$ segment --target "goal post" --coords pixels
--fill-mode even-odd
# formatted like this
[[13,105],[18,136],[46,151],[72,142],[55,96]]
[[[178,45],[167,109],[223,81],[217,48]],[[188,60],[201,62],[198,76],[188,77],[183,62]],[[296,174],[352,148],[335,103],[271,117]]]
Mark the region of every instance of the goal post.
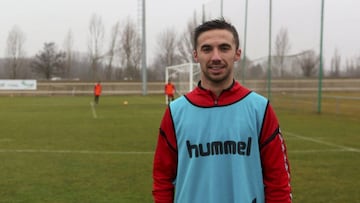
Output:
[[[200,78],[200,74],[199,65],[196,63],[187,63],[185,64],[176,65],[172,66],[169,66],[165,68],[165,85],[170,80],[175,86],[177,96],[180,96],[185,94],[192,90],[196,85]],[[167,102],[167,96],[165,95],[166,104]]]

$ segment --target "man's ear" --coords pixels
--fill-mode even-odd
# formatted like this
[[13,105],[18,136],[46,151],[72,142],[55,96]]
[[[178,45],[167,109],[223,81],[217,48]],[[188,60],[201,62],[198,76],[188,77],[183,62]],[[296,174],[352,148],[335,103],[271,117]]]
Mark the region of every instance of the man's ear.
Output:
[[198,62],[198,55],[196,50],[193,50],[193,57],[195,62]]
[[235,61],[236,61],[240,60],[241,56],[241,49],[237,49],[234,57]]

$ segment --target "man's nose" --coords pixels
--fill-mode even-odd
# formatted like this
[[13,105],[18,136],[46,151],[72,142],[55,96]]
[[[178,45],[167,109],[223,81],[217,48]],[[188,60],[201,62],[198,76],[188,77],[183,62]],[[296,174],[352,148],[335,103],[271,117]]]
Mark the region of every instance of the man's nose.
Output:
[[221,60],[220,53],[218,49],[214,49],[213,52],[211,59],[213,61],[220,61]]

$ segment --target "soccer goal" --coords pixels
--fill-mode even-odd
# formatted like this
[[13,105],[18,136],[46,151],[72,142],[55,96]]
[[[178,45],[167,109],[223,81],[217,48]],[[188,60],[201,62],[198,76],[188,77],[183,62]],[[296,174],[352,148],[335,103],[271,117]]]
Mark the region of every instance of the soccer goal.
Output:
[[[166,84],[169,80],[175,85],[176,91],[176,95],[178,96],[183,95],[192,90],[197,84],[200,78],[200,72],[199,65],[195,63],[185,63],[187,64],[183,64],[172,66],[170,66],[166,67],[165,72],[165,82]],[[165,97],[166,102],[169,101]]]

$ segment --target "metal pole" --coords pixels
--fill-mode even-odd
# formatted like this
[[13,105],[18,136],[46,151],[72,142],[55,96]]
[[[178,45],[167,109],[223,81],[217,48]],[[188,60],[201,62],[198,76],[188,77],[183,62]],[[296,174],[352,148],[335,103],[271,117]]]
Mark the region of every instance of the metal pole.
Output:
[[318,80],[318,106],[317,111],[320,115],[321,111],[321,107],[322,91],[322,86],[323,68],[323,36],[324,12],[324,0],[322,0],[321,5],[321,20],[320,37],[320,62]]
[[244,86],[245,82],[245,76],[246,60],[246,50],[247,34],[247,25],[248,9],[248,0],[246,0],[245,5],[245,15],[244,32],[244,43],[243,56],[242,75],[241,73],[242,79],[242,83]]
[[268,90],[267,95],[268,93],[268,99],[271,100],[271,53],[272,31],[272,0],[270,0],[269,3],[269,45],[268,66],[268,85],[267,83]]
[[202,4],[202,23],[204,23],[206,19],[205,18],[205,4]]
[[220,3],[221,4],[220,7],[220,17],[223,17],[223,0],[221,0]]
[[145,0],[142,0],[142,85],[143,95],[147,95],[147,80],[146,55],[146,25],[145,21],[146,15],[146,9]]

